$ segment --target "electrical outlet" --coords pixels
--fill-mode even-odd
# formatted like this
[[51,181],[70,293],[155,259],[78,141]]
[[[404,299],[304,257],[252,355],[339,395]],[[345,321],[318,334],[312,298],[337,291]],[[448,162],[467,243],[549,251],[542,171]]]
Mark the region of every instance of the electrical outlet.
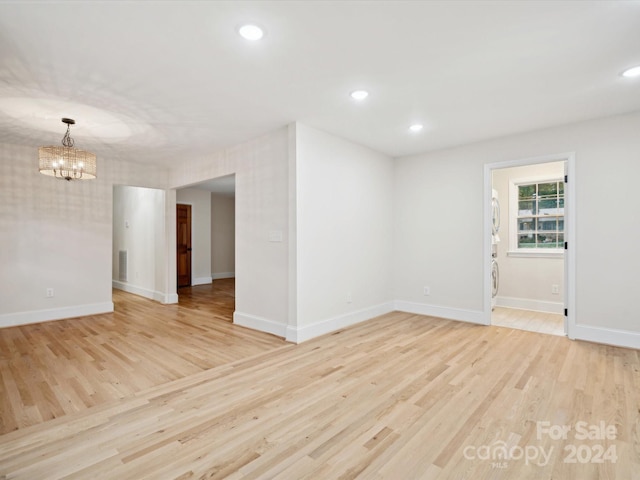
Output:
[[352,303],[352,301],[353,301],[351,292],[348,292],[346,298],[347,303]]
[[559,285],[555,284],[554,283],[551,287],[551,293],[556,295],[559,294]]
[[47,298],[51,298],[54,297],[54,289],[52,288],[47,288],[46,291],[46,296]]
[[424,286],[423,295],[425,296],[429,296],[430,294],[430,287],[428,286]]

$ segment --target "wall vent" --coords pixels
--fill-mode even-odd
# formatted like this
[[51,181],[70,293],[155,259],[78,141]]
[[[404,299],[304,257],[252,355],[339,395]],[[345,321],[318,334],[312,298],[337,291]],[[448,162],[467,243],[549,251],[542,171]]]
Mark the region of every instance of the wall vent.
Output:
[[128,262],[128,251],[124,250],[119,250],[119,281],[127,282],[128,278],[127,268]]

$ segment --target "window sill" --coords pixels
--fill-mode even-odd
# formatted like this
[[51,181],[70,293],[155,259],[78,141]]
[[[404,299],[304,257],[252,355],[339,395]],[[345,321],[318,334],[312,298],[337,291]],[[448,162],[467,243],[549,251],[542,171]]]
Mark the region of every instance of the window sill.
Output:
[[551,258],[564,259],[564,250],[555,250],[553,251],[508,251],[506,255],[510,257],[523,258]]

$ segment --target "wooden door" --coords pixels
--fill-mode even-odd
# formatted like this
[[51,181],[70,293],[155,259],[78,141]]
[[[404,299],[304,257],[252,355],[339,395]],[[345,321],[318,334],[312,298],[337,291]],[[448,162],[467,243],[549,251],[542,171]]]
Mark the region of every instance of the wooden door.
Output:
[[177,204],[177,287],[191,286],[191,264],[192,260],[191,255],[192,250],[191,243],[191,205]]

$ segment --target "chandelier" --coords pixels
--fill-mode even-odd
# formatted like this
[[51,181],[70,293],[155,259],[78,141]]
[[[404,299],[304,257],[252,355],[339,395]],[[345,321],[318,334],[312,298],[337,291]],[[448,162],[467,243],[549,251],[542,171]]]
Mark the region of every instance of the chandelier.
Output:
[[47,146],[39,147],[39,169],[40,173],[69,181],[77,179],[84,180],[96,178],[97,164],[96,159],[96,155],[87,151],[74,148],[74,141],[70,136],[70,126],[75,124],[75,120],[67,118],[62,118],[62,122],[67,124],[67,130],[62,140],[62,146]]

